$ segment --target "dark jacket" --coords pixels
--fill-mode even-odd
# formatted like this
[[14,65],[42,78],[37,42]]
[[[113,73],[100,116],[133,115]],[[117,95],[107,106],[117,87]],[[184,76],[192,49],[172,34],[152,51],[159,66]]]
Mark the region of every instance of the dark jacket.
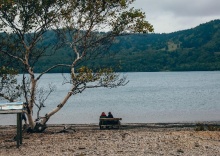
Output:
[[112,114],[110,112],[108,115],[108,118],[114,118]]

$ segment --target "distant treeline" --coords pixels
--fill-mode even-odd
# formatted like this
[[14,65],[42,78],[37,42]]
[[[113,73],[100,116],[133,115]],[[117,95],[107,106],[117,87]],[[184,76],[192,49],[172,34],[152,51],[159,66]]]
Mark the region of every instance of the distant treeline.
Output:
[[[92,60],[86,61],[81,64],[95,68],[103,67],[111,67],[118,72],[141,72],[164,71],[207,71],[220,70],[220,20],[214,20],[191,29],[165,34],[134,34],[118,37],[109,50],[106,50],[106,55]],[[59,49],[58,49],[54,55],[43,58],[36,64],[35,69],[39,72],[49,67],[55,63],[70,63],[70,59],[73,55],[70,49],[64,47]],[[41,44],[56,43],[57,39],[53,31],[48,31],[45,35],[46,40]],[[52,72],[68,72],[69,69],[57,69]],[[50,50],[48,49],[48,54]]]

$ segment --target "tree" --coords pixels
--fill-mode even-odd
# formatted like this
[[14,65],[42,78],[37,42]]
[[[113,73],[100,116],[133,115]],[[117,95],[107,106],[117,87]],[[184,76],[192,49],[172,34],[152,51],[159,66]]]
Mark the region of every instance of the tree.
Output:
[[1,66],[0,69],[0,98],[6,99],[7,100],[11,102],[12,102],[16,99],[20,97],[22,93],[22,89],[20,83],[19,85],[16,78],[17,72],[17,71],[12,68],[6,68],[5,66]]
[[[29,74],[28,78],[24,73],[22,86],[24,98],[28,105],[26,112],[30,126],[33,131],[42,131],[46,128],[46,124],[50,117],[60,110],[65,104],[71,96],[80,93],[86,89],[100,87],[113,88],[127,84],[126,78],[116,73],[110,68],[93,69],[92,67],[82,66],[82,62],[97,58],[104,55],[106,51],[113,41],[115,37],[132,33],[144,33],[153,31],[153,27],[145,19],[145,14],[139,10],[129,7],[135,0],[46,0],[21,0],[17,1],[11,0],[4,0],[0,7],[0,26],[2,33],[0,36],[1,40],[0,47],[0,53],[21,64],[20,72]],[[69,68],[71,78],[67,81],[72,87],[55,109],[47,113],[44,117],[40,117],[40,124],[35,124],[32,114],[35,103],[42,108],[42,105],[37,104],[36,96],[38,92],[37,85],[40,78],[46,73],[58,67]],[[35,74],[34,66],[42,57],[48,57],[54,53],[60,46],[65,46],[72,50],[72,59],[71,64],[55,64],[38,75]],[[39,44],[47,38],[43,35],[49,30],[57,33],[57,43]],[[46,49],[50,47],[53,50],[51,54],[46,53]]]

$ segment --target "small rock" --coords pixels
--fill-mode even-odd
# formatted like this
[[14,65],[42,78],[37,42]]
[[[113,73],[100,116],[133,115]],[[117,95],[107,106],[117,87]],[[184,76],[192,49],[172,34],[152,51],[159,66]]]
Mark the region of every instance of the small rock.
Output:
[[195,147],[199,147],[199,143],[195,143]]
[[77,149],[81,150],[85,149],[87,148],[82,146]]
[[183,153],[185,152],[181,149],[178,149],[177,152],[179,153]]

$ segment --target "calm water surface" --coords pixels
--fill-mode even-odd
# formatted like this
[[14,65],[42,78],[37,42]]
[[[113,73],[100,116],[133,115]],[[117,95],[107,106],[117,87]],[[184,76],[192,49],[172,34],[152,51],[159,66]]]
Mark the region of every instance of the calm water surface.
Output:
[[[123,117],[122,123],[146,123],[169,122],[188,122],[211,121],[220,121],[220,71],[214,72],[156,72],[134,73],[126,73],[129,82],[126,86],[115,89],[106,89],[102,88],[94,89],[89,89],[82,93],[71,97],[71,98],[62,109],[62,110],[53,116],[48,123],[53,124],[81,124],[98,123],[98,118],[102,111],[106,112],[111,111],[115,117]],[[43,115],[57,106],[67,92],[70,87],[68,84],[62,86],[63,78],[61,74],[46,74],[38,86],[45,86],[50,82],[57,85],[57,89],[46,103],[45,109],[40,112]],[[0,115],[0,124],[3,125],[15,124],[15,115]]]

